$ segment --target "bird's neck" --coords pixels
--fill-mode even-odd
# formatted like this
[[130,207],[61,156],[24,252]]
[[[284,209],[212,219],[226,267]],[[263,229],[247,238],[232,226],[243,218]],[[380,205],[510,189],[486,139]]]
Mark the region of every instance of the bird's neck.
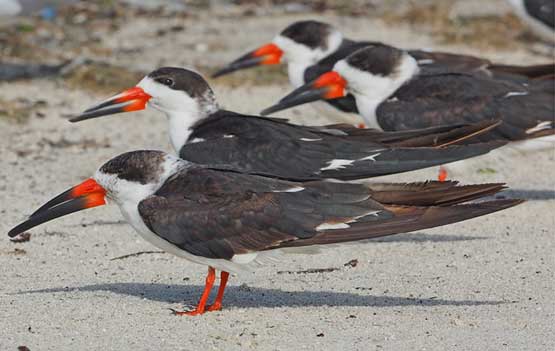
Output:
[[379,128],[379,126],[376,112],[380,104],[393,97],[397,91],[419,73],[419,68],[415,59],[410,56],[406,55],[398,68],[396,73],[389,76],[385,76],[367,74],[357,81],[350,83],[351,87],[351,92],[355,97],[358,109],[360,113],[369,125],[368,127]]
[[202,119],[202,117],[198,118],[189,114],[178,111],[174,111],[170,112],[167,112],[170,141],[177,154],[181,148],[187,141],[189,137],[192,132],[192,126],[197,122]]
[[296,61],[288,63],[288,74],[289,80],[291,84],[295,89],[305,84],[304,79],[304,73],[307,68],[313,64],[313,63],[307,60],[305,61]]
[[340,32],[333,32],[328,39],[328,46],[324,49],[320,48],[314,49],[310,52],[304,52],[304,54],[297,54],[294,59],[290,58],[287,65],[288,71],[288,75],[290,82],[295,89],[305,84],[304,77],[305,70],[311,66],[316,64],[336,51],[342,45],[345,40]]
[[360,114],[363,118],[366,124],[366,128],[372,128],[380,130],[384,130],[379,124],[376,113],[378,106],[382,103],[382,99],[369,99],[364,96],[359,95],[355,95],[356,104]]
[[195,108],[187,110],[171,111],[164,111],[168,119],[168,123],[170,139],[172,145],[177,154],[178,154],[181,148],[188,142],[189,138],[193,131],[196,124],[201,121],[207,118],[218,110],[217,105],[212,108],[207,108],[201,109]]

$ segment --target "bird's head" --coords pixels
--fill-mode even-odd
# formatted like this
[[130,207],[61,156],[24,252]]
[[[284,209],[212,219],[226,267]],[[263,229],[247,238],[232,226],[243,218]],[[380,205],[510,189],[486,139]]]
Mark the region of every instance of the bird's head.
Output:
[[342,34],[332,26],[326,23],[310,20],[306,21],[299,21],[290,25],[278,34],[271,42],[243,55],[215,73],[214,72],[213,77],[218,77],[235,71],[262,65],[273,65],[285,63],[295,63],[306,67],[315,63],[332,53],[340,46],[343,40]]
[[71,123],[118,113],[142,110],[149,106],[161,111],[167,115],[178,114],[201,118],[219,109],[214,93],[202,76],[195,72],[183,68],[171,67],[164,67],[151,72],[140,81],[136,86],[126,90],[86,110],[81,114],[70,119]]
[[125,153],[113,158],[104,164],[95,172],[94,176],[56,196],[38,209],[25,221],[12,229],[8,234],[10,238],[41,224],[68,214],[86,209],[103,205],[110,200],[121,206],[128,204],[135,206],[141,201],[156,192],[164,183],[167,179],[181,169],[185,168],[189,163],[176,157],[160,151],[144,150]]
[[332,70],[323,74],[313,81],[298,88],[283,98],[276,104],[262,111],[261,114],[265,115],[296,106],[318,100],[329,100],[343,97],[349,94],[353,94],[359,103],[358,98],[379,99],[383,101],[392,94],[403,84],[419,71],[416,60],[405,52],[385,45],[377,46],[369,46],[358,50],[344,59],[337,62]]

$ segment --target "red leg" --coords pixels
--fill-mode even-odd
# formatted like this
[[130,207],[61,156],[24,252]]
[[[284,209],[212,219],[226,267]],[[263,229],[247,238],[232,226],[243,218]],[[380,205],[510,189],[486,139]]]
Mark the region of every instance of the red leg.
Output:
[[440,166],[439,169],[438,179],[441,183],[442,182],[446,181],[448,174],[447,170],[442,166]]
[[218,290],[217,296],[213,304],[206,307],[206,311],[216,311],[221,310],[222,306],[222,302],[224,293],[229,276],[229,272],[222,271],[220,277],[220,284]]
[[188,315],[192,316],[202,314],[205,312],[205,306],[215,280],[215,270],[213,267],[209,267],[206,279],[205,288],[203,293],[195,310],[189,311],[177,311],[173,310],[174,314],[179,315]]
[[359,123],[357,126],[358,129],[365,129],[366,127],[367,126],[363,123]]

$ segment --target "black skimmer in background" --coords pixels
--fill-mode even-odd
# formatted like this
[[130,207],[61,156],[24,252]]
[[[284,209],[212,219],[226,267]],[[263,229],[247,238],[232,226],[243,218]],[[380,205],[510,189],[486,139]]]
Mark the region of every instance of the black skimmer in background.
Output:
[[529,27],[533,32],[541,38],[549,42],[554,43],[555,41],[555,0],[507,0],[513,7],[516,13]]
[[[134,151],[117,156],[100,167],[93,177],[55,197],[7,234],[12,237],[50,220],[84,209],[104,205],[109,199],[117,204],[127,222],[147,241],[165,251],[209,267],[205,289],[195,310],[175,313],[187,315],[194,315],[221,309],[223,296],[229,273],[243,270],[273,251],[292,249],[299,250],[310,246],[342,243],[413,231],[458,222],[499,211],[519,204],[522,200],[497,200],[474,203],[466,202],[494,194],[503,188],[502,184],[457,186],[453,183],[386,184],[375,190],[363,184],[317,181],[300,183],[209,168],[186,161],[159,151]],[[206,305],[214,281],[216,268],[221,271],[221,281],[214,304]]]
[[312,127],[289,124],[284,120],[244,115],[220,109],[211,88],[199,74],[185,69],[168,67],[155,70],[140,81],[137,86],[117,95],[86,111],[71,121],[78,121],[117,113],[144,109],[148,105],[163,112],[168,118],[171,143],[179,155],[184,159],[201,164],[229,167],[241,172],[271,176],[292,180],[306,180],[327,178],[358,179],[419,169],[480,155],[500,146],[503,142],[480,143],[461,146],[451,144],[486,131],[496,126],[496,122],[488,122],[462,127],[449,127],[397,133],[385,133],[373,130],[361,130],[348,125],[336,125]]
[[345,96],[350,93],[354,96],[361,115],[370,127],[390,131],[395,131],[461,123],[473,123],[495,119],[500,119],[504,122],[497,128],[477,137],[481,140],[534,141],[534,147],[552,147],[555,133],[555,86],[553,76],[546,79],[519,81],[489,78],[461,73],[448,73],[426,74],[421,72],[416,59],[404,51],[391,47],[381,45],[367,47],[359,50],[335,64],[333,70],[323,74],[315,80],[297,89],[273,106],[263,111],[263,115],[273,113],[283,109],[320,99],[327,99]]
[[[316,21],[309,20],[296,22],[286,28],[269,43],[242,56],[215,73],[212,77],[218,77],[238,70],[261,65],[269,65],[287,63],[289,80],[295,89],[305,84],[312,81],[322,74],[332,69],[335,63],[356,51],[369,45],[380,46],[384,44],[378,42],[364,41],[356,41],[345,38],[339,30],[329,24]],[[515,79],[524,78],[535,78],[554,74],[555,64],[526,66],[506,65],[497,65],[485,59],[472,56],[424,50],[409,50],[408,52],[416,61],[423,72],[461,72]],[[337,110],[350,113],[358,113],[355,101],[351,94],[326,100],[327,104],[315,104],[319,109],[334,118],[338,118]],[[330,111],[329,104],[335,108]]]

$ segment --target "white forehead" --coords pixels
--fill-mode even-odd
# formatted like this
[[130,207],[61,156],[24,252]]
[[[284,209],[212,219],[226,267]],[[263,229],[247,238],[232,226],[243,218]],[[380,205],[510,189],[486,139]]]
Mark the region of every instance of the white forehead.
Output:
[[276,45],[283,51],[284,55],[284,61],[294,62],[295,61],[299,61],[307,58],[311,53],[311,49],[304,45],[300,44],[289,38],[279,35],[277,35],[272,42]]
[[334,66],[333,70],[336,72],[347,81],[347,90],[354,94],[361,94],[366,95],[371,92],[384,89],[384,86],[389,85],[390,78],[388,77],[376,76],[368,72],[362,70],[350,65],[346,60],[339,60]]
[[340,46],[343,40],[343,36],[339,31],[333,30],[328,34],[326,39],[327,43],[327,48],[318,47],[316,48],[311,48],[303,44],[299,43],[288,37],[277,35],[272,42],[280,48],[284,53],[284,59],[290,62],[309,61],[311,63],[315,63],[332,53]]
[[141,88],[152,97],[149,101],[148,105],[166,113],[173,111],[186,111],[194,114],[198,113],[200,108],[199,103],[196,98],[191,97],[186,91],[172,89],[156,81],[148,76],[145,76],[136,86]]
[[146,75],[136,86],[142,88],[145,92],[153,97],[160,97],[169,94],[174,90],[162,84],[157,82],[153,79]]
[[362,80],[367,79],[370,75],[370,73],[361,70],[357,68],[352,66],[345,60],[340,60],[334,65],[333,70],[341,75],[347,82],[349,84],[355,80]]

